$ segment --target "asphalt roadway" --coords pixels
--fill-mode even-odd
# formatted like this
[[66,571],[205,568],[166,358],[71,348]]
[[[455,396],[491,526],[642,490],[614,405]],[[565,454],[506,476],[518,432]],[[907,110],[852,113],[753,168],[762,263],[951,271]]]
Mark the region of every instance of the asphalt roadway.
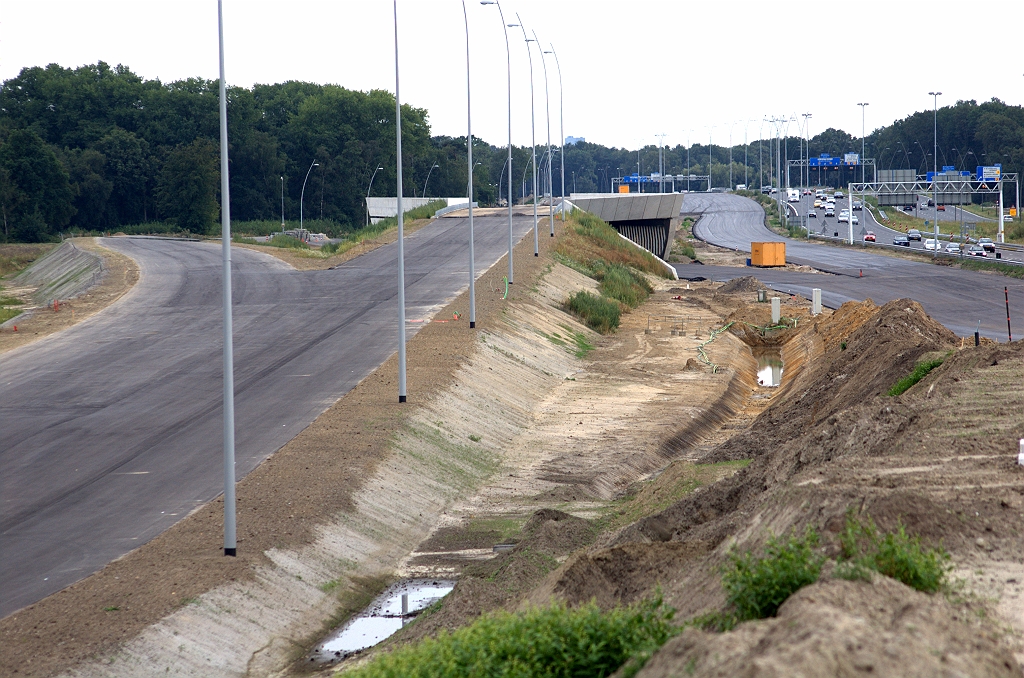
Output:
[[1011,321],[1016,317],[1018,338],[1024,335],[1024,282],[997,274],[971,271],[873,253],[860,247],[848,247],[781,237],[764,227],[762,207],[750,199],[730,194],[710,193],[693,193],[685,195],[682,213],[701,215],[694,228],[696,236],[710,243],[749,253],[751,241],[786,241],[787,262],[807,265],[828,273],[807,273],[769,268],[740,268],[691,264],[674,266],[681,279],[703,278],[723,281],[746,275],[753,275],[774,289],[810,298],[812,288],[821,288],[823,304],[834,309],[846,301],[870,299],[878,305],[899,298],[909,297],[919,302],[931,316],[960,336],[972,336],[979,324],[981,335],[1000,341],[1007,341],[1006,312],[1004,286],[1009,288]]
[[[3,355],[0,370],[0,618],[72,584],[152,538],[223,491],[221,249],[219,244],[136,238],[106,238],[102,244],[132,257],[141,266],[141,279],[128,294],[105,311],[69,329]],[[239,479],[287,442],[397,350],[397,244],[380,248],[329,271],[296,271],[272,256],[237,247],[232,250],[237,475]],[[427,318],[468,287],[468,219],[442,218],[405,238],[408,331],[410,338]],[[508,251],[507,217],[475,218],[476,270],[481,274]],[[516,217],[512,225],[517,242],[532,229],[532,218]]]

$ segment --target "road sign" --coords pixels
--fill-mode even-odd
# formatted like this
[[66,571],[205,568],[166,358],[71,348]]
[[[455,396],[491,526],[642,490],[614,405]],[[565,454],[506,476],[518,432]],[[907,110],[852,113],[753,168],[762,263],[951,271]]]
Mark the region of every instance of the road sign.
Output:
[[843,160],[844,164],[851,165],[859,165],[859,154],[855,153],[846,153]]
[[1001,170],[1001,166],[995,165],[997,166],[977,166],[977,181],[998,181],[1000,178]]
[[943,172],[949,172],[956,171],[956,167],[954,166],[943,166],[942,169]]

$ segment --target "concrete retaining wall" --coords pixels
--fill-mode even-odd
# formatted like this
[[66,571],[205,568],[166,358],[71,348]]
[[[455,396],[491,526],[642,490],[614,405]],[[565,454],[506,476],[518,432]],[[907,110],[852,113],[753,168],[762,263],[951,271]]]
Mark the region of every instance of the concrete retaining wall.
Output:
[[39,288],[31,297],[35,303],[48,305],[55,299],[61,300],[70,299],[83,293],[99,281],[103,272],[102,259],[97,255],[78,247],[72,241],[65,241],[62,245],[45,255],[19,274],[14,280],[19,285]]

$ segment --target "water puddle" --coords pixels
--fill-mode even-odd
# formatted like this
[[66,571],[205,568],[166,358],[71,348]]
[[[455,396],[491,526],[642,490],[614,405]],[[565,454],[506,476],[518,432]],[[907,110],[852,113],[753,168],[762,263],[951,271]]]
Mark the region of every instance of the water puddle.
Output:
[[331,664],[379,643],[397,631],[420,612],[445,596],[454,588],[454,580],[407,580],[393,585],[373,601],[362,613],[351,620],[311,653],[309,661],[323,664]]
[[760,347],[751,350],[757,362],[757,379],[759,386],[766,387],[777,387],[781,384],[784,365],[781,356],[781,349],[777,347]]

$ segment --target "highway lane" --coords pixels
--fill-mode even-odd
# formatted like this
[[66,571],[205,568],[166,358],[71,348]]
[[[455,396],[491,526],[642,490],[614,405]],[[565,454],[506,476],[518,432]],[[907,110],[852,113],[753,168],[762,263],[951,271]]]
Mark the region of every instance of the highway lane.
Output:
[[[110,308],[70,329],[4,355],[0,365],[0,583],[0,616],[6,615],[93,572],[150,539],[222,491],[221,411],[221,249],[217,244],[144,239],[107,238],[103,243],[137,260],[143,275],[132,291]],[[377,249],[331,271],[296,271],[269,255],[240,248],[233,249],[233,276],[237,470],[239,479],[294,436],[397,349],[397,245]],[[467,219],[440,219],[406,238],[407,319],[427,318],[468,286]],[[507,252],[508,231],[506,217],[476,218],[476,266],[480,274]],[[517,242],[532,228],[532,218],[515,218],[514,231]],[[423,324],[409,322],[410,337]]]
[[686,194],[681,212],[703,214],[693,230],[697,236],[714,244],[749,253],[751,241],[786,241],[787,261],[807,265],[832,274],[802,273],[777,269],[717,267],[692,264],[675,266],[680,278],[702,277],[719,281],[750,274],[779,290],[789,290],[809,298],[813,287],[822,288],[824,304],[835,307],[846,301],[870,298],[878,305],[897,298],[910,297],[921,303],[927,312],[959,335],[972,335],[979,321],[982,335],[1004,342],[1007,337],[1003,286],[1010,289],[1011,318],[1018,318],[1018,337],[1024,334],[1024,282],[1001,275],[956,269],[874,253],[858,248],[848,248],[780,237],[763,226],[763,210],[755,202],[734,194]]

